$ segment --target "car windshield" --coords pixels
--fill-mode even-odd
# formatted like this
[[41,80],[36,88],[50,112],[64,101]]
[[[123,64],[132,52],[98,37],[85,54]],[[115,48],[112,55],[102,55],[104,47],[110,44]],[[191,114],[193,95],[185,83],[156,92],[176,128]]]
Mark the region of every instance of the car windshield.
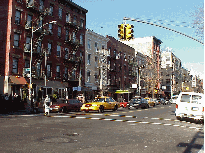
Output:
[[105,102],[105,98],[97,98],[92,102]]
[[133,102],[138,103],[142,100],[138,98],[136,99],[131,99],[131,101],[129,102]]

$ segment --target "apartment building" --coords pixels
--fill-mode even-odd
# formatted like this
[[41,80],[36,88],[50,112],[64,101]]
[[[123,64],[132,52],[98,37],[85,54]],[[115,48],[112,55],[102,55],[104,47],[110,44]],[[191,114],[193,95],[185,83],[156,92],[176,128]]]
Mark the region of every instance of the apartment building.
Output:
[[172,51],[168,48],[165,49],[165,50],[161,52],[161,82],[162,88],[166,97],[171,98],[172,95],[180,94],[178,93],[181,91],[182,83],[183,80],[182,79],[181,61],[178,57],[176,57]]
[[[86,19],[86,14],[88,11],[70,0],[2,0],[0,8],[1,17],[0,24],[1,22],[0,33],[0,42],[1,46],[0,53],[0,64],[1,82],[3,85],[0,90],[2,94],[8,93],[13,95],[14,92],[23,95],[28,94],[27,89],[31,80],[34,98],[38,98],[39,89],[41,89],[42,97],[46,94],[51,95],[56,92],[59,98],[64,97],[72,97],[73,87],[79,86],[79,79],[81,81],[80,84],[84,84],[84,77],[81,79],[79,77],[84,75],[84,63]],[[30,71],[33,73],[30,75]]]
[[85,71],[85,86],[88,90],[89,94],[88,95],[92,97],[87,97],[91,99],[93,97],[98,94],[98,95],[103,94],[101,91],[106,91],[107,89],[107,68],[108,70],[107,63],[107,56],[109,56],[107,48],[107,43],[109,40],[109,39],[89,29],[86,30],[85,41]]
[[160,46],[162,42],[161,40],[156,38],[157,37],[153,36],[149,37],[135,38],[128,41],[120,41],[134,48],[135,50],[135,58],[138,54],[136,53],[140,53],[144,55],[146,59],[146,62],[142,70],[144,72],[141,75],[143,79],[141,80],[143,85],[143,87],[141,87],[143,95],[144,96],[154,97],[158,97],[158,95],[162,94],[160,90],[160,67],[161,69],[160,62]]
[[[116,90],[130,90],[128,89],[132,88],[132,84],[136,84],[137,82],[137,69],[134,65],[135,61],[135,49],[117,40],[113,37],[109,36],[106,37],[110,39],[109,40],[107,46],[108,47],[108,51],[110,55],[107,59],[108,63],[108,67],[109,67],[107,76],[108,82],[108,94],[112,96],[116,99],[122,97],[120,96],[124,96],[125,99],[128,100],[128,95],[129,94],[118,95],[120,94],[115,94]],[[129,95],[131,98],[132,96],[133,95]]]

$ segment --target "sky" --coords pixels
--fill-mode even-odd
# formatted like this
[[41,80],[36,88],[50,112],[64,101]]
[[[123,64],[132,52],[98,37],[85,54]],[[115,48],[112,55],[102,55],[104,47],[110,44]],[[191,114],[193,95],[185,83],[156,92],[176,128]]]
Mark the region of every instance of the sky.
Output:
[[[179,31],[187,35],[197,39],[197,35],[195,34],[196,28],[186,28],[193,26],[193,22],[196,17],[194,14],[198,9],[198,7],[204,7],[204,0],[173,0],[169,1],[165,0],[123,0],[71,0],[75,3],[88,10],[86,17],[86,28],[93,30],[95,32],[105,36],[108,35],[112,36],[118,39],[118,25],[124,23],[123,18],[126,17],[148,21]],[[127,20],[126,23],[134,25],[134,38],[154,36],[162,41],[161,50],[167,47],[172,48],[173,53],[180,59],[184,68],[191,71],[191,74],[199,75],[201,79],[204,78],[204,46],[200,43],[189,38],[165,29],[137,22]]]

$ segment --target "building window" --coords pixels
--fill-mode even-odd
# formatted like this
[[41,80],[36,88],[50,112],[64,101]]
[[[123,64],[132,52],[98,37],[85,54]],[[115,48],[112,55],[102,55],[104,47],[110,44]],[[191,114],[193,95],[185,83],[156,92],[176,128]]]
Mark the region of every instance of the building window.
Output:
[[48,45],[48,54],[51,54],[52,50],[52,43],[49,42]]
[[60,77],[60,66],[58,64],[56,67],[56,78],[59,79]]
[[85,20],[81,19],[80,26],[82,29],[84,26],[84,21]]
[[67,48],[65,48],[65,59],[69,59],[68,58],[69,49]]
[[76,78],[76,69],[73,69],[72,74],[72,79],[75,80]]
[[15,33],[14,36],[14,47],[19,47],[19,44],[20,34]]
[[13,67],[12,72],[16,74],[18,73],[18,59],[14,58],[13,59]]
[[31,49],[31,37],[26,37],[26,42],[25,51],[30,51]]
[[76,34],[77,33],[73,32],[73,36],[72,39],[73,37],[73,42],[76,42]]
[[43,11],[44,7],[44,1],[42,0],[40,0],[40,4],[39,9],[41,11]]
[[80,44],[83,45],[83,34],[80,34]]
[[39,63],[37,63],[37,77],[40,77],[41,71],[41,64]]
[[61,28],[62,27],[58,26],[58,37],[61,37]]
[[87,74],[87,82],[90,82],[90,71],[88,69]]
[[77,25],[77,17],[75,15],[73,18],[73,24]]
[[65,67],[64,73],[64,77],[67,81],[68,77],[68,69],[69,68]]
[[64,32],[66,32],[65,36],[65,40],[68,41],[69,39],[69,30],[67,28],[66,31]]
[[59,18],[60,19],[62,19],[62,8],[59,8],[59,14],[58,12]]
[[66,15],[66,21],[67,23],[72,21],[69,20],[71,20],[70,15],[68,12]]
[[49,23],[49,25],[48,30],[50,34],[54,34],[52,32],[53,27],[52,23]]
[[53,16],[53,8],[54,8],[52,3],[51,5],[50,3],[49,14],[49,15]]
[[37,52],[40,53],[41,52],[41,48],[42,44],[40,40],[38,43],[37,50]]
[[98,46],[97,42],[95,42],[95,49],[96,53],[98,50],[97,46]]
[[88,40],[88,49],[91,49],[91,40]]
[[88,59],[87,64],[89,64],[90,66],[91,60],[90,62],[91,56],[91,54],[88,54]]
[[96,72],[95,73],[95,81],[97,81],[98,80],[98,76]]
[[57,57],[60,57],[61,53],[61,46],[57,45]]
[[32,16],[28,14],[27,19],[26,27],[29,28],[32,26]]
[[105,47],[106,46],[102,45],[102,49],[105,49]]
[[47,73],[46,73],[48,78],[52,77],[51,76],[51,65],[49,64],[47,64]]
[[30,61],[29,60],[25,60],[25,68],[30,68]]
[[18,10],[16,10],[15,19],[15,24],[20,24],[21,14],[22,13]]
[[43,22],[43,21],[42,17],[39,17],[38,24],[39,31],[40,30],[42,30]]

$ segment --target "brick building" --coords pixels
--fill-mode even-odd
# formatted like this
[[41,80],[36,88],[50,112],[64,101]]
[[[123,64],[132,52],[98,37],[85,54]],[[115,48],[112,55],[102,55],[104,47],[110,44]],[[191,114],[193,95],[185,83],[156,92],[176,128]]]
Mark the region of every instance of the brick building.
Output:
[[[106,37],[109,38],[108,44],[107,45],[108,51],[110,55],[107,60],[108,62],[108,66],[109,68],[107,73],[108,85],[108,93],[116,99],[121,97],[119,96],[124,96],[125,99],[128,100],[128,94],[120,95],[115,94],[115,91],[118,90],[130,90],[128,89],[132,88],[132,84],[136,84],[137,80],[137,71],[135,65],[134,67],[135,53],[135,49],[117,40],[113,37],[109,36]],[[130,99],[132,96],[134,95],[130,95]]]
[[[84,63],[86,19],[87,10],[69,0],[2,0],[0,8],[0,25],[1,23],[0,32],[0,43],[1,47],[0,52],[0,60],[1,86],[0,90],[1,94],[7,93],[12,95],[16,92],[22,96],[27,93],[22,89],[27,86],[25,84],[30,82],[30,70],[31,50],[32,48],[32,79],[34,98],[39,98],[38,95],[39,89],[42,89],[42,97],[46,94],[52,95],[55,91],[58,95],[58,97],[72,97],[73,93],[72,87],[75,87],[84,84],[85,79],[80,79],[80,76],[85,76],[84,71],[79,71],[84,69]],[[33,28],[33,37],[32,34],[32,26]]]

